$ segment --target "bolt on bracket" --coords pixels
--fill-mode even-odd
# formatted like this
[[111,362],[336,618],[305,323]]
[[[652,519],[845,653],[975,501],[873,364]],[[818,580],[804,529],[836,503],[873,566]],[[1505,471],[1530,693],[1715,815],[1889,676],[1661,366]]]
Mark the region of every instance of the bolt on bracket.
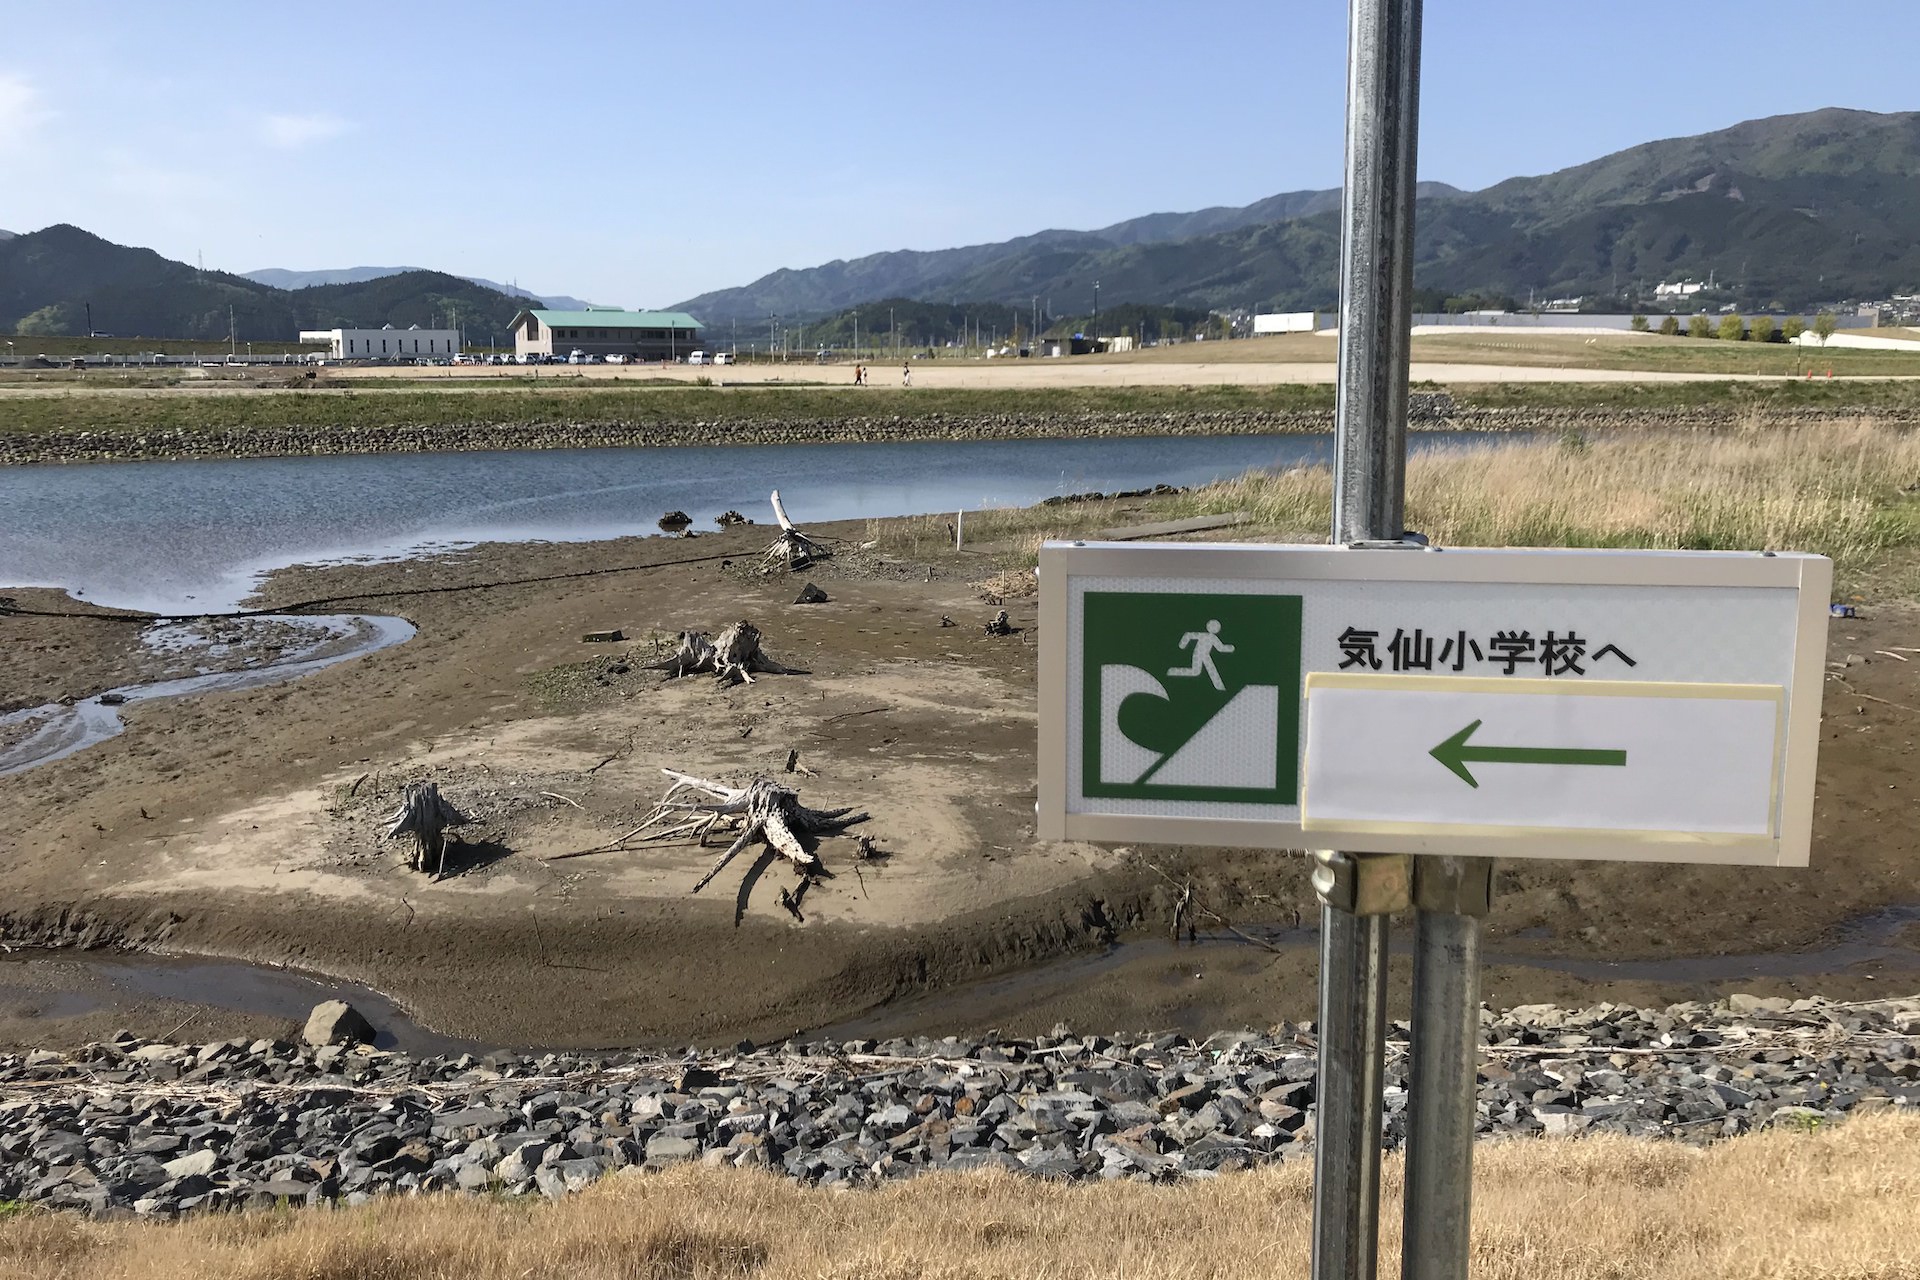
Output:
[[1360,916],[1389,915],[1406,909],[1412,904],[1413,858],[1405,854],[1375,854],[1334,851],[1314,851],[1311,884],[1323,903],[1336,909]]

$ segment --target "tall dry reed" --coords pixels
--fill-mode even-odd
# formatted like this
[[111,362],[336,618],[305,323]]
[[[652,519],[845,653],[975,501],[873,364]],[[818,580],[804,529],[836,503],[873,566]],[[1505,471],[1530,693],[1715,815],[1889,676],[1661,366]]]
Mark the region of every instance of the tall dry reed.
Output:
[[[1800,550],[1831,556],[1843,581],[1858,576],[1886,551],[1920,543],[1920,503],[1911,492],[1920,482],[1920,435],[1860,420],[1854,424],[1744,430],[1723,434],[1640,433],[1479,444],[1423,451],[1410,458],[1407,473],[1407,524],[1442,545]],[[1184,506],[1196,512],[1246,510],[1261,529],[1322,536],[1330,521],[1332,478],[1327,467],[1250,475],[1186,495]]]

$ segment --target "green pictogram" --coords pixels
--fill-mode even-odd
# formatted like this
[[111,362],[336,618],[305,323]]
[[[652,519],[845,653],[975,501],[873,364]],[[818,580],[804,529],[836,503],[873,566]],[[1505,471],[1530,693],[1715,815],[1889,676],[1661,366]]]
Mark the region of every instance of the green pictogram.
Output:
[[1298,801],[1298,736],[1301,671],[1301,601],[1294,595],[1088,592],[1083,599],[1083,792],[1098,797],[1226,801],[1290,805]]
[[1468,739],[1480,728],[1482,721],[1476,720],[1431,750],[1429,754],[1476,790],[1480,784],[1466,766],[1470,763],[1492,763],[1587,766],[1625,766],[1628,753],[1624,750],[1600,749],[1474,746],[1468,744]]

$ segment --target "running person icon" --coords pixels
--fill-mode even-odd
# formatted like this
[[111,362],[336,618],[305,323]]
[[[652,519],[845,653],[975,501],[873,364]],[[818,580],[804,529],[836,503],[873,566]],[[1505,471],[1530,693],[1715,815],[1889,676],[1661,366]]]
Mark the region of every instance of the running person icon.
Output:
[[1218,620],[1209,620],[1204,631],[1184,633],[1178,647],[1183,650],[1192,647],[1191,663],[1188,667],[1168,669],[1168,677],[1195,677],[1205,672],[1216,690],[1224,692],[1225,686],[1214,664],[1214,653],[1229,654],[1235,651],[1234,646],[1227,644],[1218,637],[1222,626]]

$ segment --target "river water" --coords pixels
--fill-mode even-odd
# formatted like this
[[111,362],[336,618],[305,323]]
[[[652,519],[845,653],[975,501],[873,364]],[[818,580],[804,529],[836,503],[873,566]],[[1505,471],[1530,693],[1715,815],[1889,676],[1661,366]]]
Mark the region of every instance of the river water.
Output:
[[[772,519],[767,494],[779,487],[792,517],[799,523],[1032,504],[1055,494],[1205,483],[1254,469],[1330,461],[1329,435],[1288,435],[514,451],[378,455],[0,468],[0,586],[57,586],[97,603],[162,612],[202,612],[234,607],[267,571],[293,564],[396,557],[489,541],[581,541],[655,532],[662,513],[684,509],[704,528],[730,507],[764,523]],[[1486,442],[1486,437],[1436,433],[1413,436],[1413,449]]]

